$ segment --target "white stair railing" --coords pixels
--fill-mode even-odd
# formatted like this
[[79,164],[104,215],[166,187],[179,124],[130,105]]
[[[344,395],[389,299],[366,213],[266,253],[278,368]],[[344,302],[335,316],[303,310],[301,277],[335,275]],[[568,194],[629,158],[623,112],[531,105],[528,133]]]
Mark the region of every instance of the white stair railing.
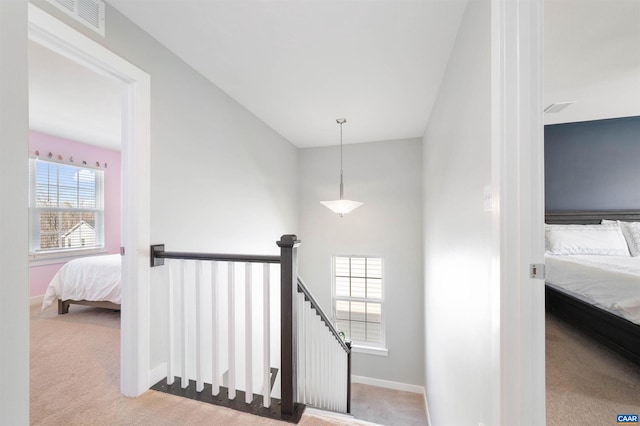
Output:
[[[226,397],[231,400],[237,399],[237,391],[244,391],[243,401],[248,405],[254,402],[254,392],[262,396],[261,406],[270,408],[272,375],[271,354],[271,312],[269,308],[271,292],[271,269],[268,262],[254,267],[254,263],[182,260],[168,260],[169,272],[167,295],[168,328],[167,363],[167,385],[173,385],[178,370],[181,389],[188,389],[190,381],[195,381],[195,392],[203,392],[207,383],[207,390],[214,397],[220,396],[221,387],[226,387]],[[254,364],[261,367],[254,370]]]
[[[283,235],[277,243],[281,250],[280,256],[215,254],[165,251],[164,245],[151,246],[151,267],[167,264],[167,327],[166,342],[167,377],[154,385],[152,389],[259,415],[298,423],[306,404],[343,413],[350,411],[350,344],[344,342],[302,281],[297,276],[297,247],[300,243],[295,235]],[[280,285],[272,286],[272,274],[278,274]],[[280,310],[274,311],[271,305],[279,300]],[[270,267],[274,262],[279,268]]]
[[349,342],[344,342],[324,312],[320,307],[302,280],[298,279],[298,292],[296,298],[297,325],[296,329],[297,353],[297,394],[298,402],[318,408],[344,413],[350,413],[350,358],[351,350]]

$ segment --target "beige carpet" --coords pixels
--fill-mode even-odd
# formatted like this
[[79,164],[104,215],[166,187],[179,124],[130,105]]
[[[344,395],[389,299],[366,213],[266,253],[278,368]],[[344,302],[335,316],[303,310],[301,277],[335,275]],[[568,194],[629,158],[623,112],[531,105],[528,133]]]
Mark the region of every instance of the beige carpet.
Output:
[[615,425],[617,414],[640,414],[640,367],[599,344],[550,314],[547,314],[546,327],[546,383],[547,425]]
[[[86,307],[72,306],[70,314],[59,316],[53,308],[41,312],[34,306],[31,313],[31,425],[226,425],[280,425],[284,423],[149,390],[139,398],[127,398],[119,394],[119,343],[120,313],[112,311]],[[340,419],[322,418],[315,415],[305,414],[299,425],[311,426],[353,424]]]
[[422,426],[427,424],[426,412],[424,404],[424,398],[422,394],[399,391],[383,388],[361,384],[352,384],[352,402],[351,409],[352,413],[356,418],[390,426]]
[[[41,313],[38,306],[31,306],[31,391],[30,412],[32,425],[225,425],[282,425],[286,423],[255,416],[150,390],[137,398],[127,398],[119,394],[120,312],[88,307],[72,306],[69,315],[58,315],[53,307]],[[354,419],[336,418],[315,410],[304,414],[299,425],[306,426],[341,425],[352,424],[366,425],[371,423]],[[372,387],[361,385],[360,389],[370,393]],[[358,399],[356,389],[353,398]]]

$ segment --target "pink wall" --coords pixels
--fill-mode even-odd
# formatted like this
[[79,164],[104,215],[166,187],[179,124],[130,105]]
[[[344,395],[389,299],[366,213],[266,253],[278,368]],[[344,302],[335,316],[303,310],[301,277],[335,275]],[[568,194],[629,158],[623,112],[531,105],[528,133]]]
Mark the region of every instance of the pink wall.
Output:
[[[36,149],[44,159],[50,151],[56,159],[59,154],[66,160],[73,156],[75,164],[80,164],[84,161],[94,166],[96,162],[100,162],[100,169],[104,171],[105,235],[105,250],[111,254],[119,252],[120,242],[120,223],[121,217],[120,210],[121,197],[120,152],[97,147],[32,131],[30,132],[29,155],[35,156]],[[51,279],[64,263],[30,267],[30,293],[31,297],[43,295]],[[104,163],[107,163],[107,168],[104,168]]]

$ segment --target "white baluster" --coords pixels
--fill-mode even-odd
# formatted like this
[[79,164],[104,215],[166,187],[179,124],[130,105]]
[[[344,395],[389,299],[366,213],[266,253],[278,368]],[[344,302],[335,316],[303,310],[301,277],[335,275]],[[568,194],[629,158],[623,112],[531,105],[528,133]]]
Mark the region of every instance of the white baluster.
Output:
[[263,266],[263,351],[264,355],[263,360],[264,375],[263,396],[263,406],[267,408],[271,407],[271,393],[270,348],[270,265],[266,262]]
[[303,359],[304,353],[302,344],[304,340],[304,323],[303,304],[301,298],[302,293],[295,291],[295,302],[297,305],[297,313],[298,315],[297,320],[298,324],[296,328],[298,334],[297,339],[298,344],[296,354],[296,360],[298,369],[297,372],[297,395],[299,403],[304,401],[304,392],[303,387],[306,380]]
[[314,325],[316,338],[319,344],[317,345],[316,352],[317,356],[316,367],[317,382],[318,384],[317,389],[316,404],[320,409],[323,405],[323,386],[324,374],[320,374],[323,372],[323,358],[321,352],[324,342],[322,336],[320,327],[318,325],[317,316],[314,320]]
[[228,363],[229,367],[228,374],[228,396],[230,400],[235,399],[236,395],[235,372],[235,293],[235,269],[234,271],[235,266],[233,262],[228,262]]
[[322,341],[318,324],[318,320],[317,316],[314,316],[314,334],[316,337],[315,358],[315,364],[316,386],[315,405],[318,407],[322,407],[322,382],[323,378],[321,349],[322,351]]
[[168,302],[168,342],[167,365],[167,384],[170,385],[174,383],[174,378],[175,374],[174,369],[174,324],[175,320],[174,315],[173,279],[174,269],[174,262],[168,262],[169,277],[168,282],[168,294],[167,298]]
[[327,341],[327,334],[324,328],[324,324],[319,316],[319,320],[320,330],[320,334],[322,337],[323,345],[322,368],[322,381],[323,385],[322,394],[322,400],[323,408],[328,408],[328,397],[329,391],[328,387],[329,379],[329,370],[327,348],[329,347]]
[[185,261],[180,259],[180,278],[179,283],[181,294],[181,309],[182,307],[181,316],[182,319],[181,324],[182,329],[181,342],[181,387],[185,389],[188,385],[187,368],[187,319],[186,314],[187,310],[186,305],[185,273]]
[[336,386],[337,390],[337,394],[336,398],[337,404],[337,410],[341,412],[342,393],[343,387],[342,385],[343,381],[343,377],[341,373],[342,366],[342,362],[343,350],[339,341],[338,343],[338,351],[336,355],[337,373],[336,371],[337,377],[337,382]]
[[340,342],[337,342],[336,363],[336,409],[340,412],[340,401],[342,401],[342,374],[339,373],[342,367],[342,346],[340,346]]
[[327,346],[327,362],[329,366],[327,371],[328,387],[327,391],[328,405],[327,404],[328,409],[333,410],[333,401],[334,397],[333,390],[333,385],[335,372],[333,369],[333,346],[332,346],[330,334],[328,329],[325,329],[325,333],[329,336],[329,342]]
[[336,369],[335,358],[336,354],[335,347],[335,340],[332,334],[328,328],[326,333],[330,336],[329,339],[331,342],[329,347],[328,347],[330,355],[330,363],[331,367],[329,371],[330,371],[330,388],[331,390],[329,395],[330,397],[330,404],[331,410],[335,411],[336,407],[335,405],[337,389],[336,384]]
[[319,338],[318,333],[318,319],[313,309],[311,309],[311,316],[313,331],[313,377],[314,375],[313,384],[314,389],[313,392],[313,405],[320,408],[320,388],[322,375],[322,371],[320,371],[320,347],[321,347]]
[[313,336],[310,340],[309,344],[310,348],[309,353],[309,365],[310,369],[309,380],[309,396],[308,401],[310,404],[315,406],[316,387],[317,386],[316,375],[316,363],[315,365],[316,357],[316,344],[315,346],[316,338],[315,329],[312,315],[312,310],[310,304],[307,310],[306,309],[308,320],[308,326],[310,335]]
[[344,413],[346,412],[346,392],[347,388],[346,373],[345,362],[346,358],[346,354],[343,349],[341,349],[340,364],[340,411]]
[[252,380],[253,376],[252,369],[252,267],[251,263],[246,263],[245,266],[245,373],[246,377],[245,392],[245,402],[249,405],[253,400],[253,384]]
[[306,323],[307,333],[308,336],[306,345],[307,351],[306,358],[307,372],[306,396],[306,402],[310,403],[313,393],[312,394],[314,376],[313,373],[313,365],[312,361],[313,357],[313,342],[314,336],[312,327],[311,316],[312,311],[308,302],[305,302]]
[[300,349],[302,346],[302,313],[300,299],[300,294],[296,291],[294,294],[294,298],[293,302],[296,306],[296,310],[298,311],[298,319],[294,325],[294,330],[298,344],[297,350],[295,351],[296,355],[296,359],[295,361],[298,368],[296,372],[296,392],[298,396],[298,401],[304,401],[304,392],[302,392],[302,385],[304,382],[304,367],[300,361],[302,357],[302,350]]
[[212,333],[211,339],[212,345],[212,395],[215,396],[219,394],[219,354],[218,331],[219,324],[218,311],[218,281],[217,277],[218,273],[218,262],[211,262],[211,301],[212,323],[211,327]]
[[348,365],[348,357],[349,355],[345,352],[343,356],[343,375],[342,373],[343,381],[343,399],[342,397],[343,405],[343,412],[347,413],[347,401],[349,390],[349,381],[348,372],[349,374]]
[[195,326],[196,344],[196,392],[202,392],[204,388],[204,382],[202,364],[202,341],[203,339],[202,334],[201,315],[202,317],[201,296],[201,291],[202,261],[198,260],[195,263]]
[[339,351],[337,354],[337,373],[336,371],[337,377],[337,394],[336,399],[337,403],[336,404],[338,412],[344,412],[342,406],[343,379],[342,378],[342,357],[343,351],[342,347],[339,347]]

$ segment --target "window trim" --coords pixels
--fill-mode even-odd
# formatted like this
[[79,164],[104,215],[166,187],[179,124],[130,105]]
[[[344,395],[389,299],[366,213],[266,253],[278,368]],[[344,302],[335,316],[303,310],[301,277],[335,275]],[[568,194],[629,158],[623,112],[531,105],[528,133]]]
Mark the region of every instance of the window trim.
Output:
[[[386,345],[385,306],[385,298],[386,294],[385,289],[386,274],[385,261],[382,256],[374,255],[361,255],[355,254],[345,255],[337,254],[331,256],[331,264],[332,286],[331,290],[332,296],[331,304],[332,320],[337,330],[337,325],[336,300],[363,302],[371,302],[380,303],[381,307],[381,342],[379,343],[352,340],[352,347],[356,353],[361,353],[384,356],[388,356],[388,349]],[[336,296],[336,258],[341,257],[374,259],[380,259],[381,263],[381,299],[376,299],[369,298]]]
[[[85,165],[68,164],[62,161],[56,161],[52,159],[43,159],[36,157],[29,157],[29,202],[28,206],[29,214],[29,260],[31,265],[43,265],[59,263],[79,257],[106,253],[105,238],[105,215],[104,196],[105,180],[104,171],[98,168]],[[48,207],[40,208],[36,207],[36,161],[89,170],[96,172],[96,208],[54,208]],[[55,211],[96,212],[96,224],[95,229],[101,231],[96,233],[96,245],[84,248],[80,247],[71,248],[43,249],[38,248],[40,239],[39,212],[48,210]]]

